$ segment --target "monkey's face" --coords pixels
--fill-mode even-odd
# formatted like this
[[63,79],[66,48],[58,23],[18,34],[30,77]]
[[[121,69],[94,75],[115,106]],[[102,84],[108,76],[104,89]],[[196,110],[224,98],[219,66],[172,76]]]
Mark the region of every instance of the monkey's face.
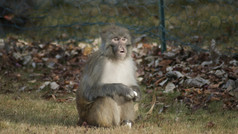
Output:
[[125,36],[115,36],[117,37],[113,37],[112,36],[110,45],[113,56],[114,55],[113,57],[119,60],[121,60],[125,59],[128,55],[128,50],[130,49],[129,46],[130,48],[130,43],[129,39]]
[[101,33],[102,42],[101,49],[105,56],[108,58],[115,60],[123,60],[128,57],[130,57],[132,47],[132,43],[130,33],[128,30],[128,29],[121,27],[113,25],[114,26],[109,26],[104,29]]

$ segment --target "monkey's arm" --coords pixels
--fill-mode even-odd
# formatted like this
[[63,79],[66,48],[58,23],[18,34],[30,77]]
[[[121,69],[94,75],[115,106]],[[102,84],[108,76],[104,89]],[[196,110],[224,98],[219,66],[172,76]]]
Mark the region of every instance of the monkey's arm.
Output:
[[133,91],[135,91],[137,94],[133,100],[136,101],[140,101],[141,99],[141,92],[139,86],[135,85],[131,86],[129,87],[131,87]]
[[108,96],[112,97],[116,95],[123,96],[127,99],[130,100],[135,98],[135,95],[132,89],[125,85],[120,83],[109,83],[111,84],[106,84],[90,87],[87,88],[84,92],[84,96],[88,101],[92,101],[99,97],[103,97]]

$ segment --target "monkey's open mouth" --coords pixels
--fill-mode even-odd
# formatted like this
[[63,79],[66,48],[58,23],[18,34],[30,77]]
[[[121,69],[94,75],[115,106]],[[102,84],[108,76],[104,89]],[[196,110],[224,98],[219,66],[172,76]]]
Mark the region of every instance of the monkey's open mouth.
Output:
[[125,51],[124,50],[120,50],[120,53],[125,53]]
[[119,53],[124,54],[125,53],[125,49],[124,48],[120,48],[119,51]]

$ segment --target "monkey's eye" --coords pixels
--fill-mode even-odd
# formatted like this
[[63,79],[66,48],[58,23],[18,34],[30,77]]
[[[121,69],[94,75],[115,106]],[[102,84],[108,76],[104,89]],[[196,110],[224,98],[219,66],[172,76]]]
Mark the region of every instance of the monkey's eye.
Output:
[[127,42],[127,38],[123,37],[122,39],[121,37],[121,41],[124,43]]
[[117,43],[118,43],[120,39],[116,37],[112,39],[112,42]]

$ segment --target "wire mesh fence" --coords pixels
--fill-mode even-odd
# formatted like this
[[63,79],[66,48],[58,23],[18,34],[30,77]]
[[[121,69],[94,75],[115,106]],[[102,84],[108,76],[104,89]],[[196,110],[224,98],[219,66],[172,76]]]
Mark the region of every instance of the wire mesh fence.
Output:
[[[64,40],[73,39],[77,41],[84,41],[89,42],[98,37],[99,33],[101,30],[102,26],[113,23],[122,26],[127,27],[135,36],[145,34],[150,42],[151,41],[161,43],[160,41],[163,40],[168,44],[177,45],[188,45],[198,50],[207,49],[212,39],[216,40],[218,46],[225,50],[237,52],[238,36],[237,27],[238,29],[238,2],[235,0],[165,0],[163,6],[161,6],[161,0],[105,0],[0,0],[0,36],[4,38],[12,35],[16,35],[22,38],[29,38],[35,40]],[[164,13],[162,13],[161,7],[164,8]],[[162,31],[164,31],[164,38],[163,36]]]

